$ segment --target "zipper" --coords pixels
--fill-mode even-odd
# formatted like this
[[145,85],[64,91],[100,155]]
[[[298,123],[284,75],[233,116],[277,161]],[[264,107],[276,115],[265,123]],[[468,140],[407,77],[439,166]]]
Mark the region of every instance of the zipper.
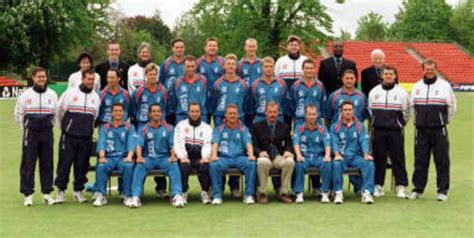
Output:
[[385,105],[385,109],[388,109],[388,98],[389,90],[386,90],[386,98]]

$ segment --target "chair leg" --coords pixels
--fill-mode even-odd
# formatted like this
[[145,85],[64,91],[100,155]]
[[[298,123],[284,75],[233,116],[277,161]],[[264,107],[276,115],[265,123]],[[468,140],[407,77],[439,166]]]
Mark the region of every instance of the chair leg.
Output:
[[349,192],[351,189],[350,176],[349,174],[348,176],[348,188]]
[[112,188],[111,176],[109,176],[108,179],[108,193],[110,197],[111,195],[111,186]]
[[395,191],[395,186],[396,188],[395,184],[395,181],[393,173],[393,169],[392,171],[391,182],[391,189],[394,193]]
[[312,180],[309,174],[308,177],[308,192],[311,193],[312,191]]
[[244,176],[242,173],[239,177],[240,189],[241,193],[244,194]]

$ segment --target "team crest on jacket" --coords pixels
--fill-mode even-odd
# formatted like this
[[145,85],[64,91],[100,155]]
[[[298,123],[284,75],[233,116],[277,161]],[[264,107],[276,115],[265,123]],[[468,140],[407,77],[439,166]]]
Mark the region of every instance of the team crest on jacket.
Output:
[[74,102],[77,102],[78,101],[78,97],[76,96],[74,96],[73,99]]
[[136,77],[138,76],[138,73],[137,72],[133,72],[133,76]]
[[202,91],[201,90],[200,86],[197,86],[196,91],[198,92]]
[[287,70],[285,69],[287,69],[287,64],[283,64],[283,69]]
[[259,91],[260,94],[264,94],[265,92],[264,88],[260,88]]
[[243,71],[243,74],[247,74],[248,72],[247,68],[246,70],[245,68]]
[[169,72],[170,74],[174,74],[174,69],[172,68],[170,68]]
[[185,133],[189,133],[189,128],[185,128]]
[[214,71],[217,75],[219,69],[216,67],[214,70]]
[[223,87],[222,88],[222,92],[225,93],[226,93],[227,89],[225,86]]
[[27,99],[27,104],[31,104],[32,103],[32,99],[30,98]]
[[302,142],[306,142],[306,136],[303,135],[301,138]]
[[223,133],[223,138],[228,138],[228,133],[226,132]]
[[344,139],[345,137],[345,133],[344,132],[340,132],[339,135],[341,139]]
[[380,96],[379,94],[375,94],[375,100],[377,100],[381,97]]
[[148,132],[147,134],[147,138],[150,139],[154,138],[153,137],[153,133],[152,132]]

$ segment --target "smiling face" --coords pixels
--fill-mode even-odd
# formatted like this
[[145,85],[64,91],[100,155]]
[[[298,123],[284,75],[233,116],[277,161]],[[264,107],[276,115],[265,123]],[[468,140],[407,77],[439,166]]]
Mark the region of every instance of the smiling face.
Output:
[[235,107],[228,107],[226,110],[225,114],[225,118],[228,123],[232,125],[237,123],[238,122],[238,118],[239,114],[238,113],[238,109]]
[[82,79],[82,82],[86,88],[91,89],[93,89],[95,80],[95,74],[93,73],[86,73]]
[[190,77],[194,76],[194,75],[196,71],[196,61],[194,60],[186,60],[184,63],[184,67],[186,76],[190,76]]
[[383,80],[383,84],[387,85],[391,85],[395,83],[395,81],[396,75],[394,70],[389,69],[385,69],[383,72],[382,78]]
[[149,112],[149,116],[152,121],[156,123],[161,121],[162,115],[162,111],[160,106],[158,105],[152,105]]
[[257,42],[254,40],[247,40],[245,44],[244,50],[245,50],[247,56],[250,57],[254,57],[256,55],[257,47]]
[[44,87],[46,84],[47,80],[47,76],[45,71],[38,71],[32,78],[35,84],[40,87]]
[[215,41],[211,40],[206,43],[204,49],[205,53],[210,56],[215,56],[217,53],[218,49],[218,45],[217,41]]
[[267,121],[272,124],[275,124],[277,121],[279,113],[279,108],[278,104],[267,105],[266,108],[265,113]]
[[346,105],[343,105],[341,109],[342,111],[342,116],[344,120],[351,120],[353,117],[354,116],[353,105],[349,104],[344,104]]
[[148,84],[153,85],[157,84],[157,81],[158,71],[155,67],[155,69],[151,70],[146,73],[146,80]]
[[274,63],[270,62],[264,62],[262,67],[263,69],[263,74],[267,77],[273,77],[274,71]]
[[92,66],[90,61],[89,58],[85,57],[81,59],[79,63],[80,71],[83,72],[90,69],[91,67]]
[[383,54],[381,53],[375,53],[374,55],[373,53],[372,59],[373,65],[377,68],[379,68],[383,66],[385,62],[385,58]]
[[310,63],[305,63],[303,66],[303,70],[304,78],[314,78],[315,76],[315,65]]
[[341,41],[335,41],[333,44],[333,55],[337,57],[341,57],[343,55],[344,47],[343,42]]
[[305,119],[306,123],[311,124],[309,125],[314,125],[316,122],[318,116],[317,109],[316,107],[310,107],[312,106],[308,107],[307,107],[305,111]]
[[151,53],[149,48],[148,47],[144,47],[140,50],[139,55],[140,60],[144,61],[148,61],[151,60]]
[[343,85],[345,89],[353,89],[356,81],[355,75],[352,73],[345,73],[342,79]]
[[114,120],[115,121],[120,121],[120,123],[123,119],[124,115],[124,110],[122,105],[114,105],[112,109],[112,117]]
[[436,77],[437,73],[437,69],[435,64],[425,64],[423,70],[423,72],[424,76],[428,78],[432,78]]
[[225,69],[226,73],[231,74],[235,74],[236,72],[236,61],[233,59],[226,59],[225,62]]
[[197,121],[201,116],[201,111],[200,106],[196,104],[197,105],[192,105],[189,107],[188,114],[189,118],[193,121]]
[[296,40],[292,40],[294,41],[290,41],[287,45],[287,49],[290,54],[295,54],[299,52],[300,48],[300,43]]
[[180,41],[176,41],[171,48],[172,52],[173,52],[174,56],[179,57],[183,57],[185,50],[185,46],[184,42]]
[[114,62],[118,61],[121,53],[120,45],[117,43],[112,43],[108,45],[107,51],[108,59]]

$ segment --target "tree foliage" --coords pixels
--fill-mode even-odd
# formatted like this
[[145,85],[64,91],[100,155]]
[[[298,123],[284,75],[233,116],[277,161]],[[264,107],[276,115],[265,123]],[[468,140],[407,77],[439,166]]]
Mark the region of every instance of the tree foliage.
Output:
[[474,0],[467,0],[462,2],[454,9],[453,16],[450,20],[449,24],[455,32],[455,36],[454,40],[456,41],[467,49],[472,53],[474,53]]
[[356,31],[356,39],[364,41],[383,41],[387,39],[388,25],[382,21],[382,15],[370,11],[367,15],[361,17],[358,21],[358,27]]

